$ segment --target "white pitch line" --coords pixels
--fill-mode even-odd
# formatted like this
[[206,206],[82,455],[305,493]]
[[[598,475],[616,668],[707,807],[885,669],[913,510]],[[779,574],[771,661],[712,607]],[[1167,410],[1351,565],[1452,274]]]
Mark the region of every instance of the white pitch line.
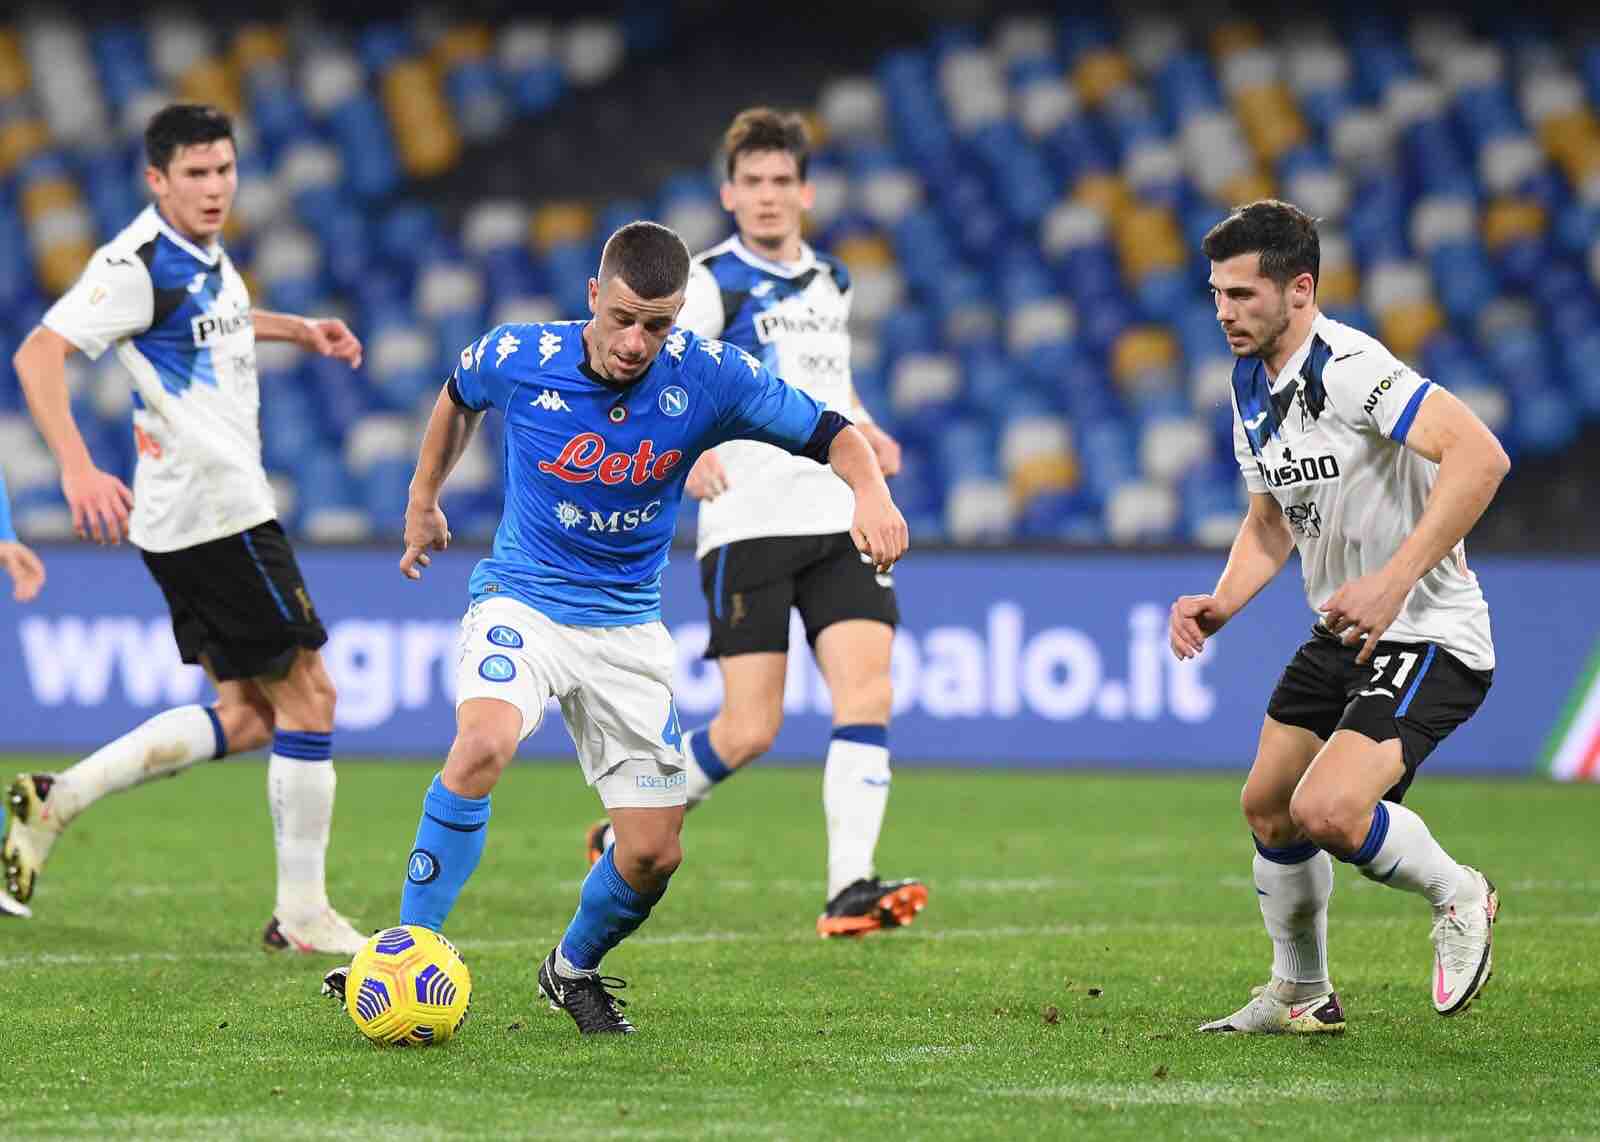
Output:
[[[1201,932],[1214,935],[1219,929],[1257,930],[1256,920],[1242,920],[1229,923],[1212,920],[1177,923],[1172,921],[1067,923],[1039,925],[1000,925],[966,928],[937,928],[924,923],[896,936],[902,942],[1016,939],[1107,935],[1116,932],[1164,933]],[[255,949],[221,949],[178,952],[146,951],[91,953],[42,953],[0,956],[0,968],[72,966],[259,960],[265,953]],[[818,942],[813,933],[790,931],[774,932],[715,931],[644,934],[629,939],[629,946],[691,946],[725,944],[797,944]],[[524,949],[537,952],[560,934],[551,929],[541,937],[536,930],[519,939],[458,940],[465,952]],[[1535,916],[1513,915],[1496,920],[1499,927],[1600,927],[1600,913],[1588,915]],[[1376,930],[1418,928],[1421,921],[1396,917],[1341,921],[1338,928]],[[305,962],[338,962],[336,957],[305,956]]]

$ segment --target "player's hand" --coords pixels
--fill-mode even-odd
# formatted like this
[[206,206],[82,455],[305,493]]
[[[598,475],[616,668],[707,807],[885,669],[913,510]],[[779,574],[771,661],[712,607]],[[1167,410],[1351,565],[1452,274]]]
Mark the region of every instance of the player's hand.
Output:
[[1174,655],[1181,661],[1196,657],[1202,652],[1207,638],[1221,629],[1230,617],[1214,595],[1183,595],[1172,604],[1169,621],[1169,644]]
[[901,446],[893,437],[873,423],[864,422],[855,425],[863,433],[871,446],[880,468],[886,478],[895,476],[900,472],[902,465],[902,455]]
[[729,486],[729,479],[724,466],[713,450],[702,453],[691,470],[686,482],[685,490],[693,499],[710,501],[725,492]]
[[857,495],[851,537],[859,551],[869,558],[879,573],[887,573],[904,554],[909,544],[908,525],[886,490],[879,481],[877,491]]
[[72,514],[74,532],[80,538],[91,538],[98,544],[119,544],[127,531],[129,516],[133,503],[133,492],[119,479],[91,465],[84,468],[62,473],[62,489]]
[[6,541],[0,543],[0,565],[12,578],[14,586],[13,596],[17,601],[26,603],[37,597],[45,581],[45,571],[42,563],[35,552],[20,542]]
[[352,369],[359,367],[363,358],[363,348],[361,342],[342,320],[335,318],[306,318],[305,323],[305,346],[313,351],[348,363]]
[[1413,585],[1379,571],[1347,582],[1317,608],[1322,615],[1322,625],[1348,645],[1361,640],[1364,644],[1356,659],[1359,664],[1370,660],[1381,638],[1397,617]]
[[451,537],[446,516],[436,503],[431,505],[412,503],[407,508],[405,520],[405,537],[406,550],[399,564],[399,570],[410,580],[421,580],[423,569],[431,564],[430,551],[443,551],[447,549]]

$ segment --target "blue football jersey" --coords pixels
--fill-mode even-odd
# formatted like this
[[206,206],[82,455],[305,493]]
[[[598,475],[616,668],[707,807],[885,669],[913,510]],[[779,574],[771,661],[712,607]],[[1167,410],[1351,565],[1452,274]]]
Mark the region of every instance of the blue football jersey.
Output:
[[587,367],[582,322],[499,325],[463,350],[450,382],[453,397],[470,410],[497,409],[504,417],[505,506],[491,555],[476,566],[468,586],[473,599],[510,594],[562,624],[581,626],[621,626],[656,621],[660,615],[660,587],[687,474],[702,451],[732,439],[754,439],[800,454],[818,431],[823,405],[779,380],[746,352],[675,328],[646,374],[627,386],[611,385]]

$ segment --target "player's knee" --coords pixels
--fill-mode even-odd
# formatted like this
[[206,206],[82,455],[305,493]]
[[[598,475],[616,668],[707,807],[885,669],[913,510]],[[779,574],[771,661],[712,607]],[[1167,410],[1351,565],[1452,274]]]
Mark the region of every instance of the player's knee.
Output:
[[1371,810],[1349,799],[1313,790],[1297,791],[1290,804],[1290,816],[1296,828],[1318,846],[1336,854],[1353,852],[1361,846],[1368,829]]
[[1261,843],[1270,847],[1282,847],[1288,845],[1296,838],[1298,831],[1287,805],[1279,798],[1247,782],[1242,791],[1240,800],[1242,813],[1253,834]]
[[445,780],[448,787],[467,796],[484,796],[491,790],[514,754],[517,743],[514,737],[499,732],[488,726],[465,725],[459,728],[445,765]]
[[647,840],[642,844],[633,846],[627,854],[634,871],[647,883],[661,883],[671,876],[682,863],[683,853],[680,841],[676,836],[666,836],[658,839]]
[[722,751],[724,764],[736,767],[754,760],[770,750],[781,726],[781,714],[762,713],[730,719],[726,727],[727,747]]
[[833,696],[836,724],[887,724],[891,713],[892,703],[892,684],[887,674],[866,679],[850,687],[850,693]]

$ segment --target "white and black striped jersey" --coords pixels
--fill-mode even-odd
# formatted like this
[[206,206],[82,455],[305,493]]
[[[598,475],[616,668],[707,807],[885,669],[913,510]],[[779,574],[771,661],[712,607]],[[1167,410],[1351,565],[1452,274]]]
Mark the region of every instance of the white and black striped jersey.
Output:
[[[717,338],[747,351],[771,372],[836,412],[849,416],[853,399],[849,359],[850,275],[841,261],[803,245],[800,259],[792,264],[775,263],[754,254],[735,236],[698,256],[692,264],[685,303],[677,323],[703,337]],[[847,533],[853,520],[854,494],[830,469],[766,444],[736,440],[714,450],[728,472],[728,491],[699,505],[697,558],[725,544],[760,537]]]
[[[1238,359],[1233,374],[1235,455],[1250,492],[1273,494],[1291,527],[1300,556],[1308,601],[1314,610],[1347,582],[1381,569],[1416,527],[1436,479],[1437,465],[1404,446],[1405,437],[1432,385],[1366,333],[1319,315],[1308,338],[1273,379],[1259,358]],[[1476,577],[1467,566],[1463,544],[1459,544],[1417,582],[1385,639],[1438,644],[1473,669],[1492,670],[1495,661],[1487,605]]]
[[41,322],[94,360],[112,346],[134,378],[133,419],[138,448],[129,539],[140,548],[154,552],[175,551],[244,531],[275,516],[274,497],[262,465],[254,330],[247,287],[219,243],[203,249],[177,233],[151,205],[110,242],[94,253],[79,280],[45,315]]

